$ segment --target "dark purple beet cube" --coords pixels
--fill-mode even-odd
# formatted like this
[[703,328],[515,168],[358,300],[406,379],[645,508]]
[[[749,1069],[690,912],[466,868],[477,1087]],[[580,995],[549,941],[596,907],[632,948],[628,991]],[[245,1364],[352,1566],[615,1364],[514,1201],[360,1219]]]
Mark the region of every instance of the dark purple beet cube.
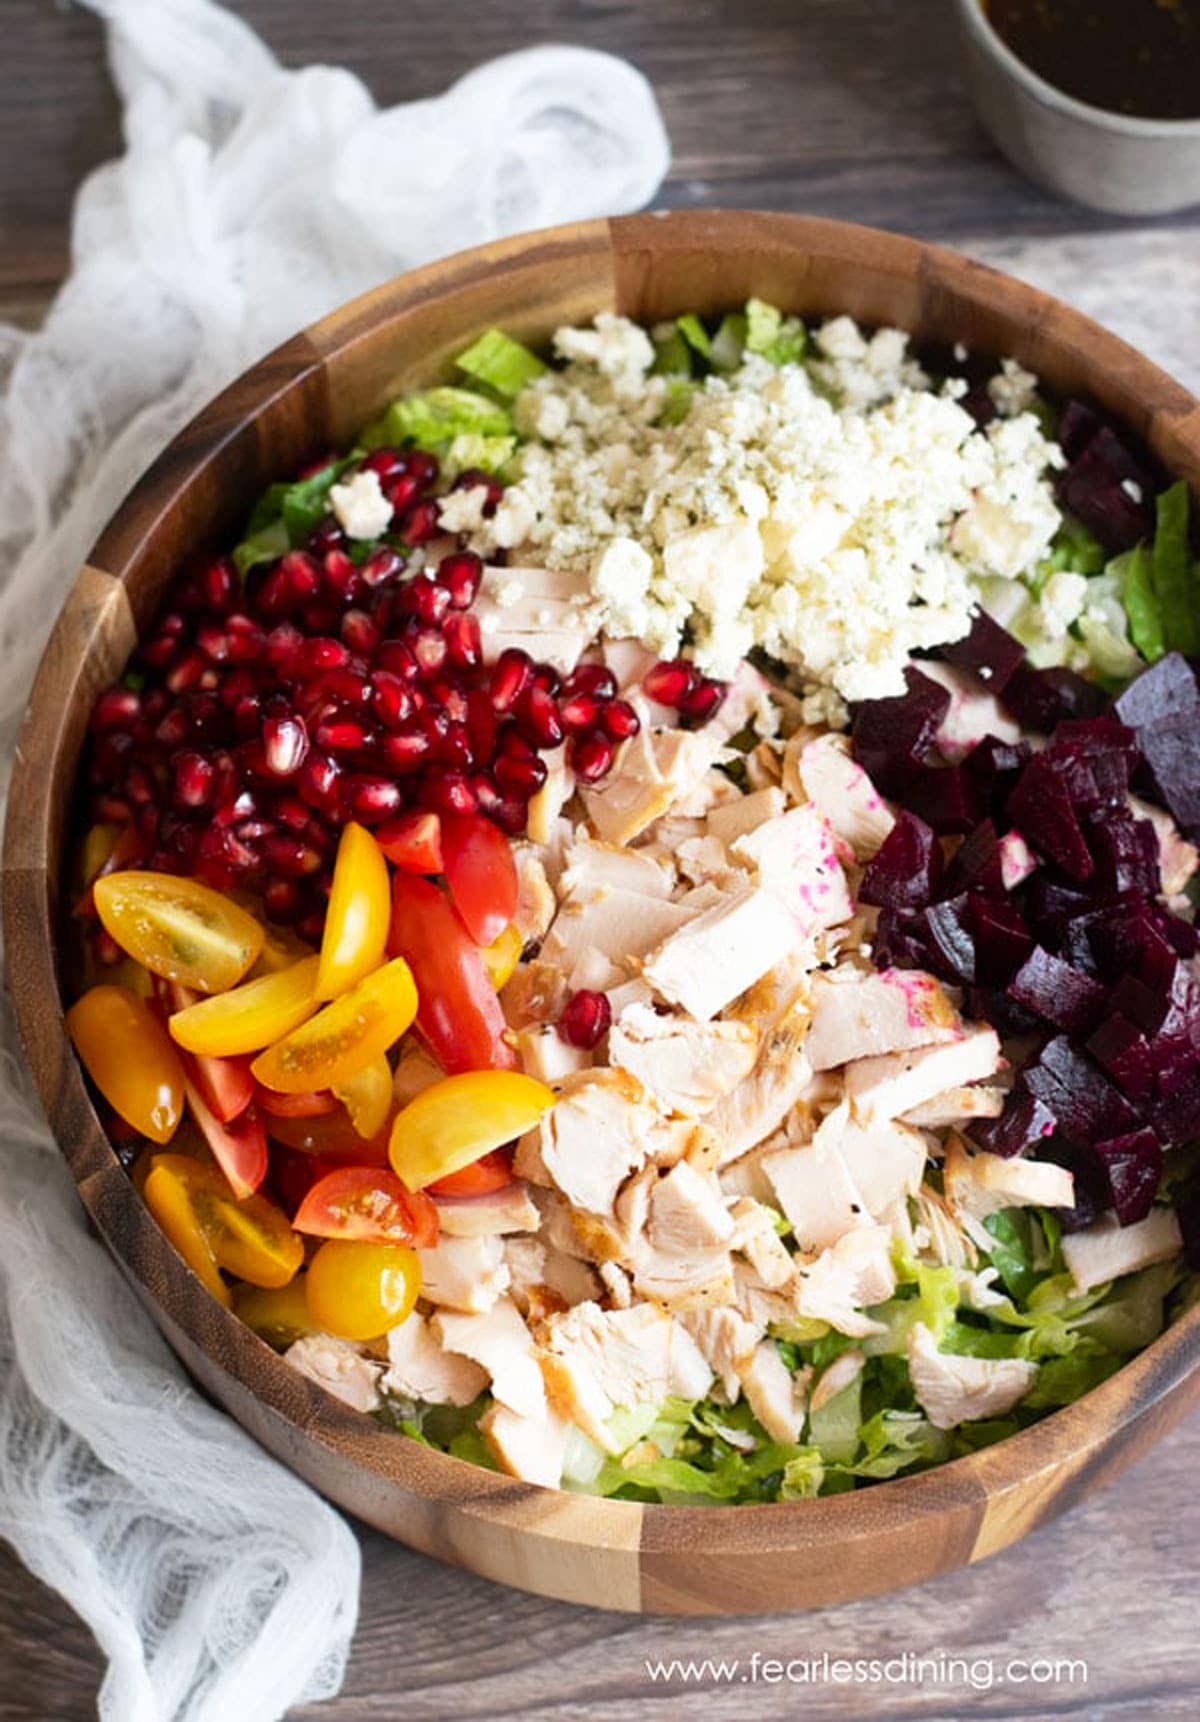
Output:
[[990,987],[977,985],[968,989],[965,996],[965,1012],[971,1019],[988,1022],[1004,1036],[1027,1036],[1045,1032],[1046,1025],[1038,1018],[1016,1003],[1002,986]]
[[1008,984],[1008,991],[1017,1002],[1051,1025],[1069,1032],[1085,1031],[1097,1022],[1105,1007],[1107,996],[1106,989],[1098,982],[1039,945],[1032,952]]
[[924,769],[908,782],[904,795],[905,803],[922,817],[940,835],[958,835],[967,833],[978,821],[983,810],[980,798],[970,776],[961,765]]
[[1097,537],[1110,555],[1130,549],[1152,534],[1154,480],[1108,425],[1101,424],[1086,441],[1057,481],[1058,501]]
[[1065,403],[1060,412],[1057,430],[1057,440],[1069,460],[1074,459],[1098,431],[1103,422],[1093,407],[1073,397]]
[[1068,669],[1060,667],[1037,669],[1024,666],[1012,675],[1003,693],[1003,704],[1025,728],[1048,734],[1062,721],[1098,717],[1107,705],[1107,696],[1102,689]]
[[1095,1141],[1123,1134],[1137,1127],[1138,1120],[1121,1094],[1108,1080],[1098,1065],[1063,1034],[1046,1043],[1035,1061],[1024,1069],[1021,1076],[1029,1091],[1051,1110],[1062,1134],[1082,1146],[1091,1146]]
[[1106,894],[1116,896],[1134,892],[1150,896],[1156,895],[1161,888],[1158,839],[1150,821],[1133,817],[1125,808],[1113,810],[1089,824],[1086,835],[1096,869],[1095,885]]
[[889,834],[865,870],[859,892],[860,901],[868,904],[895,909],[921,909],[932,901],[940,881],[944,864],[941,846],[933,831],[925,822],[908,811],[902,810]]
[[1046,1103],[1028,1091],[1019,1077],[1000,1117],[972,1120],[966,1127],[966,1133],[976,1145],[1005,1158],[1013,1157],[1029,1146],[1045,1144],[1054,1133],[1056,1122],[1054,1114]]
[[1170,652],[1144,671],[1115,699],[1114,712],[1121,722],[1136,732],[1146,726],[1189,713],[1196,713],[1200,705],[1200,685],[1188,661],[1179,652]]
[[1057,1137],[1037,1152],[1036,1158],[1052,1161],[1071,1172],[1074,1180],[1074,1204],[1070,1209],[1055,1209],[1065,1232],[1079,1231],[1091,1224],[1109,1208],[1111,1201],[1109,1182],[1103,1166],[1093,1153]]
[[1111,1010],[1087,1041],[1087,1050],[1104,1068],[1124,1094],[1135,1103],[1152,1092],[1154,1086],[1155,1073],[1148,1040],[1138,1026],[1117,1010]]
[[1122,1225],[1130,1225],[1144,1218],[1150,1210],[1161,1179],[1163,1167],[1163,1150],[1152,1129],[1142,1127],[1117,1137],[1096,1143],[1093,1151],[1105,1170],[1109,1185],[1112,1204]]
[[953,856],[947,875],[947,887],[953,890],[983,888],[999,894],[1003,891],[1001,858],[997,831],[993,819],[985,818],[968,833]]
[[[1051,948],[1061,949],[1064,937],[1080,922],[1091,917],[1094,912],[1093,899],[1085,892],[1043,872],[1033,874],[1025,891],[1024,908],[1028,922],[1037,932],[1041,941]],[[1072,953],[1067,959],[1080,966],[1078,955]]]
[[1000,694],[1016,671],[1025,664],[1025,650],[1019,643],[981,608],[975,612],[969,633],[960,640],[941,647],[943,657],[956,667],[973,673],[994,694]]
[[929,967],[932,955],[922,927],[915,922],[913,916],[908,912],[883,909],[879,914],[872,946],[872,955],[877,969],[924,969]]
[[1028,765],[1008,799],[1007,813],[1033,846],[1052,860],[1075,881],[1087,881],[1094,870],[1094,864],[1067,789],[1052,759],[1039,754]]
[[1154,722],[1139,729],[1138,738],[1141,754],[1159,795],[1187,837],[1193,840],[1200,836],[1200,713],[1194,710]]
[[1122,754],[1132,761],[1138,753],[1135,731],[1111,713],[1087,719],[1066,720],[1057,725],[1051,744],[1056,748],[1068,749],[1094,757],[1102,757],[1115,753]]
[[1167,1092],[1159,1093],[1149,1102],[1143,1102],[1142,1106],[1161,1141],[1168,1146],[1180,1146],[1188,1143],[1200,1136],[1200,1071],[1193,1056],[1180,1081]]
[[970,752],[962,762],[962,769],[975,788],[981,802],[994,813],[999,812],[1004,805],[1021,772],[1033,756],[1029,742],[1009,743],[990,735],[984,737]]
[[852,729],[854,756],[874,783],[886,794],[900,794],[906,787],[915,767],[919,766],[931,749],[950,704],[950,693],[911,665],[905,671],[906,691],[902,695],[862,702],[855,711]]
[[1146,906],[1153,923],[1164,939],[1171,944],[1177,955],[1186,959],[1195,956],[1200,948],[1200,937],[1194,924],[1171,912],[1164,903],[1152,901]]
[[981,984],[990,987],[1003,987],[1026,960],[1034,947],[1034,939],[1020,910],[1010,897],[985,892],[972,892],[969,899],[968,923],[974,938],[976,953],[976,977]]
[[974,982],[976,975],[976,950],[974,934],[972,930],[969,897],[965,893],[929,906],[915,918],[929,951],[931,968],[934,973],[957,984]]

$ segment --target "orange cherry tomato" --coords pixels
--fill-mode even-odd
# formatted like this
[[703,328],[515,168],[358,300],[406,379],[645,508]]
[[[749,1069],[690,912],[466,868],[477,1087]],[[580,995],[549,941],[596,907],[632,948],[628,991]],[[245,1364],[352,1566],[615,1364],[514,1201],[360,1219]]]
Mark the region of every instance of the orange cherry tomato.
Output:
[[419,1294],[421,1280],[419,1260],[415,1251],[403,1245],[332,1239],[322,1244],[311,1261],[306,1277],[307,1310],[318,1329],[349,1340],[362,1342],[377,1338],[408,1318]]
[[527,1075],[512,1071],[482,1071],[450,1076],[423,1089],[396,1117],[388,1150],[392,1167],[409,1189],[422,1189],[443,1180],[529,1130],[556,1101],[550,1088]]
[[219,1057],[255,1053],[298,1027],[318,1009],[316,986],[319,959],[313,955],[295,964],[175,1010],[167,1025],[174,1041],[191,1053]]
[[428,1248],[437,1242],[438,1216],[435,1204],[422,1192],[409,1191],[391,1171],[373,1167],[353,1166],[330,1171],[310,1188],[292,1220],[296,1229],[314,1236],[406,1244],[414,1248]]
[[262,1085],[284,1093],[301,1093],[342,1084],[382,1055],[410,1026],[417,1011],[417,993],[408,964],[399,958],[384,965],[321,1010],[298,1029],[259,1055],[252,1065],[253,1074]]
[[66,1013],[66,1026],[80,1058],[93,1082],[116,1112],[140,1134],[161,1145],[170,1141],[183,1115],[185,1075],[181,1060],[167,1033],[147,1002],[125,988],[109,985],[91,987]]
[[300,1272],[282,1288],[261,1288],[242,1283],[234,1291],[234,1307],[239,1318],[270,1344],[282,1348],[316,1331],[307,1307],[305,1275]]
[[[187,1077],[198,1090],[205,1103],[222,1123],[232,1122],[244,1113],[254,1099],[255,1085],[247,1059],[243,1056],[218,1057],[187,1051],[180,1047],[180,1055]],[[168,981],[156,976],[153,980],[153,997],[152,1006],[169,1027],[175,1016],[195,1006],[201,997],[195,991],[177,982]]]
[[490,946],[511,922],[516,911],[518,896],[518,880],[511,844],[494,823],[480,814],[468,815],[446,815],[442,820],[442,847],[445,875],[452,901],[473,939],[481,946]]
[[223,1174],[216,1168],[180,1154],[155,1155],[144,1186],[144,1196],[158,1218],[163,1208],[183,1233],[179,1218],[186,1210],[191,1216],[189,1236],[202,1235],[217,1266],[245,1281],[268,1289],[286,1286],[303,1264],[304,1244],[280,1208],[262,1196],[253,1195],[240,1201],[233,1199]]
[[494,941],[481,949],[481,955],[486,969],[495,991],[499,993],[514,973],[523,952],[523,941],[515,924],[510,923]]
[[339,1111],[339,1101],[328,1089],[294,1094],[282,1094],[257,1083],[255,1100],[260,1110],[272,1118],[293,1119],[317,1118]]
[[230,1292],[223,1279],[209,1237],[198,1216],[188,1188],[171,1166],[151,1164],[143,1182],[142,1193],[147,1206],[173,1246],[211,1294],[227,1307],[232,1303]]
[[256,961],[265,943],[262,925],[226,896],[194,880],[156,872],[113,872],[97,880],[93,888],[95,906],[104,928],[121,948],[155,974],[207,993],[219,992],[237,984]]
[[362,1138],[370,1139],[380,1131],[395,1108],[395,1094],[392,1071],[386,1055],[382,1055],[334,1089],[335,1096],[345,1107],[355,1129]]
[[247,1110],[233,1121],[223,1121],[211,1110],[197,1085],[189,1081],[186,1090],[189,1109],[216,1161],[238,1199],[252,1195],[262,1183],[268,1168],[269,1158],[266,1132],[262,1121],[254,1110]]
[[384,958],[390,917],[390,895],[387,863],[375,838],[361,826],[351,821],[341,832],[323,933],[316,986],[317,997],[322,1000],[335,999],[380,966]]
[[443,863],[440,820],[436,813],[415,811],[404,812],[377,828],[375,835],[383,853],[392,864],[405,871],[421,875],[433,876],[442,873]]
[[488,1069],[516,1070],[517,1054],[505,1038],[506,1021],[482,955],[447,896],[426,879],[398,871],[393,880],[389,949],[394,956],[404,956],[411,966],[419,995],[417,1026],[431,1053],[445,1071],[455,1073]]
[[428,1195],[436,1197],[467,1198],[490,1194],[509,1185],[513,1180],[512,1156],[510,1150],[499,1148],[485,1154],[477,1160],[427,1186]]

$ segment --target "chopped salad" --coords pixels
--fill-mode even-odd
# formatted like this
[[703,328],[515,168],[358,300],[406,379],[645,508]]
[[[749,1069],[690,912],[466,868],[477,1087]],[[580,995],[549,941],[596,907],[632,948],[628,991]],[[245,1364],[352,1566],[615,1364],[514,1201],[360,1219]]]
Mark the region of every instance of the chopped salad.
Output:
[[544,356],[491,329],[458,356],[458,379],[394,400],[346,453],[327,452],[265,493],[231,554],[183,570],[121,680],[94,705],[72,917],[80,983],[66,1022],[113,1139],[153,1217],[207,1289],[317,1385],[410,1438],[533,1483],[663,1504],[769,1501],[831,1494],[928,1467],[1001,1439],[1100,1384],[1195,1300],[1200,1278],[1200,972],[1192,891],[1200,860],[1200,578],[1186,489],[1086,402],[1052,402],[1016,361],[914,351],[902,331],[799,319],[755,299],[738,312],[644,328],[616,314],[558,332]]

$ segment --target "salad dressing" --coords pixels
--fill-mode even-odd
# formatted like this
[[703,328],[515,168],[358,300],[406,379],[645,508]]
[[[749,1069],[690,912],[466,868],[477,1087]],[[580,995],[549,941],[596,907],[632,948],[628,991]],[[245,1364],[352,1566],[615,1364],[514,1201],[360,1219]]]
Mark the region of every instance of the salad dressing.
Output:
[[1029,68],[1064,93],[1084,103],[1119,114],[1154,119],[1200,119],[1200,0],[984,0],[985,14],[1002,40]]

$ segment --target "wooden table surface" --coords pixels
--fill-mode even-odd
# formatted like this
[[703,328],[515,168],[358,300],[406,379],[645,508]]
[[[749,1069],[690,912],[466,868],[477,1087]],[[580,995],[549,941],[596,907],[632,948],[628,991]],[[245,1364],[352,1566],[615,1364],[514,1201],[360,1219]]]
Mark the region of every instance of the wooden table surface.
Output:
[[[1193,1420],[1116,1485],[1017,1548],[978,1567],[894,1597],[788,1618],[682,1623],[585,1611],[505,1591],[438,1565],[364,1530],[365,1579],[359,1633],[342,1697],[294,1715],[319,1722],[440,1722],[444,1717],[643,1718],[702,1713],[713,1722],[752,1716],[960,1718],[969,1708],[982,1717],[1193,1718],[1200,1691],[1196,1598],[1200,1585],[1200,1426]],[[290,66],[326,59],[360,72],[383,104],[434,93],[480,58],[542,40],[569,40],[625,53],[655,82],[676,152],[662,203],[761,206],[839,215],[945,240],[1114,233],[1114,261],[1122,257],[1131,229],[1062,205],[1018,179],[981,136],[959,84],[949,0],[541,0],[340,0],[336,7],[295,0],[242,0],[236,6]],[[106,76],[101,29],[92,15],[44,0],[4,0],[0,12],[5,68],[0,106],[0,317],[35,325],[67,265],[70,202],[80,176],[120,148],[117,111]],[[0,1545],[0,1722],[71,1722],[92,1715],[101,1661],[85,1628]],[[761,1658],[927,1658],[922,1676],[860,1684],[752,1678],[753,1655]],[[711,1667],[656,1681],[648,1660],[742,1659],[724,1676]],[[1087,1677],[1035,1665],[1032,1676],[1010,1662],[1085,1661]],[[1200,209],[1173,224],[1193,247]]]

